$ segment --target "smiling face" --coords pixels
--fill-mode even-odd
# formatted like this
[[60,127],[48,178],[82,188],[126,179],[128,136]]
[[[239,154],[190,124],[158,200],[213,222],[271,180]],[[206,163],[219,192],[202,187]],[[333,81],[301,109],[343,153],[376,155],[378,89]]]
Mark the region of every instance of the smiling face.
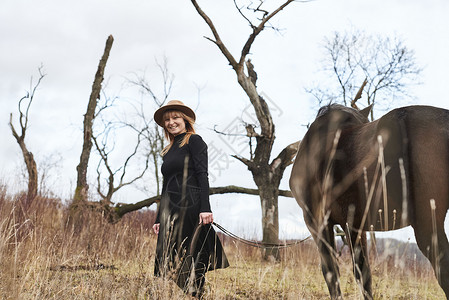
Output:
[[164,115],[164,126],[167,131],[174,136],[178,135],[182,133],[186,132],[186,126],[185,121],[182,116],[180,112],[176,111],[167,111]]

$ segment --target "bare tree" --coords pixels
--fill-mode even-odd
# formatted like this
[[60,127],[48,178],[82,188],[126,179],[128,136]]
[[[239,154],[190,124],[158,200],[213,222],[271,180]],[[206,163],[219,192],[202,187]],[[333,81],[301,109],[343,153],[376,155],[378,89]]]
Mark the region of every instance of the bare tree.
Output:
[[[252,174],[258,188],[262,210],[263,242],[272,243],[278,242],[279,231],[278,208],[279,185],[286,167],[291,164],[297,150],[298,141],[288,146],[270,162],[270,158],[275,137],[275,126],[267,103],[257,90],[257,74],[251,61],[248,57],[252,46],[258,35],[267,27],[272,27],[269,21],[282,10],[295,0],[288,0],[271,12],[263,9],[265,1],[251,2],[246,8],[250,11],[251,17],[247,15],[248,11],[234,1],[235,6],[240,14],[247,22],[251,29],[251,33],[241,49],[240,56],[236,59],[231,53],[222,40],[216,27],[210,18],[201,8],[196,0],[191,0],[192,4],[211,30],[213,37],[205,37],[215,44],[227,60],[236,74],[238,82],[248,97],[255,111],[260,127],[260,133],[249,135],[256,138],[256,144],[253,156],[249,159],[237,155],[233,156],[246,165]],[[273,258],[279,260],[280,258],[278,248],[266,248],[264,254],[265,259]]]
[[39,159],[38,171],[39,177],[39,195],[46,197],[54,197],[55,195],[51,189],[51,186],[55,184],[57,180],[59,180],[61,168],[61,163],[64,157],[58,152],[53,152],[45,155]]
[[[139,89],[143,97],[139,100],[124,101],[131,106],[131,118],[124,115],[114,121],[111,120],[110,116],[102,117],[103,113],[108,109],[112,108],[114,99],[109,102],[106,96],[104,103],[98,110],[96,118],[102,119],[103,129],[93,136],[93,141],[100,156],[100,160],[97,169],[97,191],[106,204],[110,205],[113,194],[123,187],[132,184],[137,185],[148,173],[148,169],[152,169],[151,179],[146,181],[140,188],[147,193],[152,193],[156,190],[156,195],[139,202],[130,204],[116,203],[115,209],[109,209],[108,219],[115,223],[125,214],[143,207],[147,207],[159,201],[161,192],[162,181],[160,173],[160,166],[162,162],[160,154],[165,145],[165,138],[162,130],[147,113],[165,104],[170,94],[174,76],[169,72],[167,59],[165,56],[162,63],[156,60],[156,64],[160,72],[162,80],[162,91],[157,91],[144,72],[132,74],[131,78],[127,78],[127,83]],[[130,154],[119,168],[113,169],[109,157],[114,149],[114,138],[110,137],[119,134],[123,136],[127,135],[128,141],[133,133],[136,141]],[[127,174],[127,167],[131,165],[131,159],[135,162],[138,157],[143,157],[145,166],[138,172],[130,172],[131,175]],[[99,169],[105,169],[108,176],[104,179]],[[122,103],[119,107],[121,111],[130,111]],[[106,181],[106,187],[105,192],[102,191],[102,181]],[[154,183],[149,186],[148,182]],[[134,167],[139,164],[134,163]]]
[[[363,97],[367,102],[367,106],[377,102],[390,103],[399,97],[409,97],[408,88],[412,85],[419,83],[419,76],[422,70],[416,63],[414,52],[406,47],[400,38],[370,35],[362,31],[352,29],[343,33],[335,32],[331,38],[326,38],[324,43],[325,55],[323,62],[323,70],[326,74],[325,78],[334,78],[329,82],[325,82],[326,88],[322,88],[324,82],[320,80],[320,87],[307,88],[308,92],[315,96],[319,104],[323,102],[337,102],[357,108],[356,101]],[[355,95],[359,89],[360,94]]]
[[28,188],[26,200],[26,205],[29,206],[38,193],[38,175],[37,166],[32,152],[29,151],[25,143],[25,138],[27,130],[29,127],[29,111],[35,95],[36,91],[45,75],[43,72],[43,67],[38,67],[39,77],[37,81],[33,86],[33,81],[31,78],[30,90],[26,95],[19,100],[18,107],[19,114],[20,136],[13,124],[13,115],[11,112],[9,124],[13,135],[21,149],[28,174]]
[[[160,153],[165,146],[165,139],[163,131],[153,120],[152,116],[147,115],[147,111],[153,111],[166,103],[171,92],[174,80],[174,75],[169,71],[168,64],[168,59],[164,56],[161,62],[156,58],[156,65],[160,72],[162,80],[162,91],[156,91],[154,87],[154,83],[151,83],[145,73],[134,73],[132,78],[128,78],[128,82],[133,86],[138,88],[144,97],[144,100],[138,101],[133,106],[136,117],[132,119],[139,121],[140,125],[130,121],[123,121],[122,123],[136,132],[139,132],[139,128],[146,142],[147,147],[146,154],[152,158],[150,160],[153,165],[153,172],[156,184],[156,195],[159,196],[161,192],[162,182],[162,177],[160,173],[160,167],[162,163],[162,159]],[[143,189],[147,191],[146,184]],[[148,108],[149,103],[152,109]]]
[[[161,159],[160,154],[164,146],[164,138],[163,133],[159,126],[153,122],[151,117],[147,115],[147,111],[154,111],[147,106],[154,103],[157,108],[164,105],[170,94],[174,78],[168,69],[168,61],[165,56],[161,63],[156,58],[156,65],[160,72],[162,79],[162,92],[158,93],[149,81],[145,73],[133,73],[131,78],[127,78],[127,83],[134,87],[138,87],[144,98],[136,101],[124,101],[131,106],[132,115],[131,119],[124,116],[111,120],[111,114],[103,116],[106,111],[113,108],[116,98],[103,97],[104,101],[98,109],[95,118],[101,120],[101,129],[98,133],[93,135],[93,140],[100,158],[97,168],[97,191],[105,203],[112,204],[111,200],[114,193],[125,186],[133,184],[144,177],[151,163],[154,168],[153,172],[156,184],[150,187],[156,186],[156,196],[160,196],[160,190],[162,183],[160,172]],[[126,156],[124,162],[118,168],[114,169],[109,158],[115,147],[115,140],[112,136],[118,135],[127,136],[128,144],[132,144],[132,149],[130,154]],[[129,175],[128,168],[140,155],[144,158],[143,168],[133,175]],[[102,177],[101,169],[105,169],[107,174],[106,178]],[[128,142],[134,133],[135,139],[135,143]],[[102,181],[106,181],[106,189],[102,189]],[[145,184],[143,190],[148,191],[146,187],[149,184]],[[124,110],[123,103],[118,109]]]

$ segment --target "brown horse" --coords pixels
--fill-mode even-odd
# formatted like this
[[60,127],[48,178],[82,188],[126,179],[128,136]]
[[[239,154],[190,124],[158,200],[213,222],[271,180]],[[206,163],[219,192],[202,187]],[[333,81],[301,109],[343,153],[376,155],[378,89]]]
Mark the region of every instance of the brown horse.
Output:
[[372,107],[359,111],[337,104],[321,107],[317,116],[300,144],[290,179],[290,189],[303,211],[305,221],[318,247],[321,257],[322,271],[332,299],[341,299],[342,295],[339,282],[339,272],[335,255],[335,242],[333,226],[338,224],[345,229],[353,259],[353,271],[365,299],[372,299],[371,273],[367,253],[366,230],[382,231],[393,230],[411,225],[414,230],[417,243],[421,251],[431,262],[440,285],[449,300],[449,245],[444,229],[444,221],[449,205],[449,110],[426,106],[412,106],[395,109],[372,123],[367,118]]

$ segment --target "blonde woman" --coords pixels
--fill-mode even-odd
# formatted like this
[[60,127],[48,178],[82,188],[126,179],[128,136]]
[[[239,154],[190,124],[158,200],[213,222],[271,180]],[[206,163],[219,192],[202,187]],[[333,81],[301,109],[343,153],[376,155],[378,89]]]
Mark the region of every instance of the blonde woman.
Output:
[[213,218],[209,200],[208,163],[207,146],[200,136],[196,134],[193,126],[196,118],[195,113],[180,100],[172,100],[157,110],[154,114],[154,119],[164,130],[169,145],[162,150],[163,162],[161,169],[163,177],[163,185],[161,201],[156,220],[153,229],[158,236],[154,272],[156,276],[171,277],[187,293],[199,298],[202,294],[205,280],[205,273],[209,270],[230,266],[227,259],[220,241],[211,225]]

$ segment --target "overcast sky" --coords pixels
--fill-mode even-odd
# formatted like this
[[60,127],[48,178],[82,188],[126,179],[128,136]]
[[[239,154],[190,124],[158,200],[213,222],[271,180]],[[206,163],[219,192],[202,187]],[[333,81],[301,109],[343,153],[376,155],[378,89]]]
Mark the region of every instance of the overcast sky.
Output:
[[[38,163],[57,157],[58,166],[52,176],[51,187],[60,197],[67,198],[73,192],[82,140],[82,123],[96,69],[108,35],[112,34],[115,39],[105,72],[106,92],[125,100],[140,96],[135,89],[123,85],[126,77],[145,71],[158,93],[161,85],[160,76],[155,61],[167,57],[169,70],[175,77],[171,97],[182,100],[196,110],[198,122],[196,131],[204,137],[215,157],[210,166],[211,186],[232,184],[254,187],[251,176],[243,165],[228,156],[237,152],[245,156],[245,150],[238,140],[231,141],[221,138],[211,130],[215,125],[222,130],[235,126],[243,111],[251,113],[248,100],[237,83],[235,75],[216,46],[203,37],[212,35],[189,1],[97,0],[62,1],[50,0],[3,0],[0,11],[0,121],[1,148],[0,177],[12,190],[21,188],[18,183],[23,163],[19,148],[12,136],[8,124],[10,112],[17,118],[17,102],[29,90],[31,76],[37,78],[37,69],[41,64],[47,75],[40,86],[30,112],[30,126],[26,141],[28,147],[35,155]],[[449,2],[445,0],[319,0],[306,3],[293,3],[275,17],[272,24],[282,29],[280,33],[267,29],[257,38],[250,55],[258,75],[258,88],[269,100],[276,126],[276,139],[273,156],[290,143],[303,138],[306,124],[313,121],[316,106],[312,98],[303,91],[305,87],[320,81],[320,61],[323,57],[322,41],[336,31],[348,30],[352,27],[369,33],[401,37],[407,47],[415,51],[417,63],[424,67],[422,84],[410,90],[416,96],[412,104],[427,104],[449,108],[446,88],[449,68]],[[236,195],[212,196],[212,203],[216,219],[219,223],[249,235],[260,234],[260,207],[258,198]],[[230,51],[237,57],[251,30],[236,11],[231,0],[198,0],[204,11],[211,17]],[[281,236],[298,237],[306,235],[300,210],[293,199],[280,198]],[[146,195],[129,188],[117,201],[139,201]],[[395,234],[403,238],[414,238],[410,229]],[[282,188],[287,189],[290,169],[286,170]],[[267,1],[271,7],[277,6],[283,1]]]

